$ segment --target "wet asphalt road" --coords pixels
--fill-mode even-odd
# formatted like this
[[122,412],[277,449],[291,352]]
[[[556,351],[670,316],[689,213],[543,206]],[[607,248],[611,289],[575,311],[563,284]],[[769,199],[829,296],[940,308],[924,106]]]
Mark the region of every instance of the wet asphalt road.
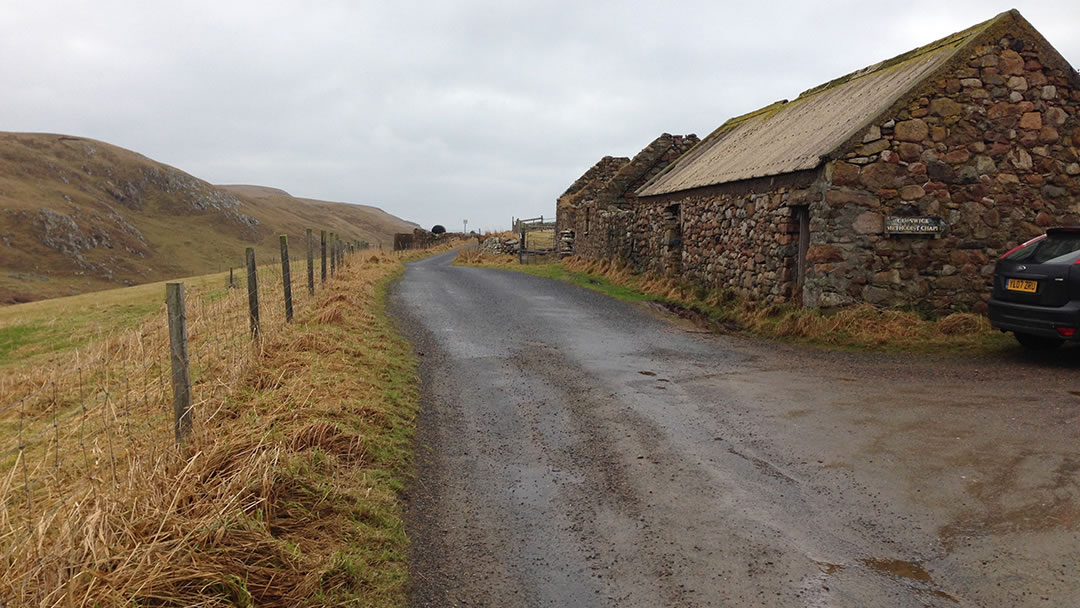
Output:
[[412,540],[410,606],[804,606],[809,607],[1080,606],[1080,347],[1035,360],[1020,352],[985,361],[826,352],[703,333],[655,313],[565,284],[513,272],[449,266],[453,253],[414,263],[391,293],[391,308],[421,357],[422,406],[417,443],[418,477],[411,486],[407,530]]

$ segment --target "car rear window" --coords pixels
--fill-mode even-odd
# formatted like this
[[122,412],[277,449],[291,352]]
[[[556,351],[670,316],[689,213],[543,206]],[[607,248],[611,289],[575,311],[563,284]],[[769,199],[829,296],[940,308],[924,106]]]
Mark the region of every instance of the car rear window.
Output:
[[1011,261],[1037,264],[1074,263],[1080,258],[1080,232],[1066,232],[1064,233],[1050,233],[1044,238],[1030,243],[1009,254],[1005,259]]

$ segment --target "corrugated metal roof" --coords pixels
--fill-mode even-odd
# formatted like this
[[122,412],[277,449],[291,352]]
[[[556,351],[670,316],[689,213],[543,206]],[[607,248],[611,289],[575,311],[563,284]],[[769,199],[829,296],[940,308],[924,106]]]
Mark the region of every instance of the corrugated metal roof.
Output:
[[670,170],[658,176],[638,192],[639,196],[650,196],[749,179],[812,169],[820,165],[822,157],[835,150],[873,119],[889,108],[904,94],[944,64],[962,45],[1009,12],[991,20],[895,58],[869,67],[805,92],[793,101],[776,103],[749,114],[729,120],[672,166]]

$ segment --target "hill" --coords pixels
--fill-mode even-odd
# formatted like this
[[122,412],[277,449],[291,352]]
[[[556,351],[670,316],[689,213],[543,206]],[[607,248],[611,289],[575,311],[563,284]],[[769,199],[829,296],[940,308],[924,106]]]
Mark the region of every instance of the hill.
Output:
[[217,186],[131,151],[91,139],[54,134],[0,133],[0,305],[81,293],[217,271],[242,265],[244,247],[255,246],[263,261],[277,255],[277,236],[284,233],[299,247],[306,228],[323,229],[376,245],[392,243],[394,232],[410,232],[417,226],[374,207],[293,197],[283,190],[256,186]]

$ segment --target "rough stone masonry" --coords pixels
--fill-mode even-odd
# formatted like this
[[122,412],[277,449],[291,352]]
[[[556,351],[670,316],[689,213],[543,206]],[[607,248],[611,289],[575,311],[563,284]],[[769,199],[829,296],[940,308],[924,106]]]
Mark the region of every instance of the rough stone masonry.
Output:
[[[795,300],[809,306],[830,307],[862,302],[936,312],[985,311],[996,260],[1007,250],[1055,225],[1080,225],[1080,76],[1017,11],[1010,11],[973,28],[811,90],[792,102],[782,102],[728,122],[641,189],[633,206],[593,203],[589,209],[575,209],[577,225],[589,216],[589,232],[603,234],[603,247],[576,244],[576,255],[622,259],[634,267],[733,291],[745,297],[775,304]],[[736,175],[740,159],[719,153],[739,146],[734,136],[761,138],[761,147],[772,146],[770,161],[786,168],[771,174],[767,163],[725,182],[724,173]],[[910,80],[882,105],[864,108],[846,92],[871,81],[887,83],[905,78]],[[887,234],[886,218],[918,218],[941,221],[941,234]],[[823,135],[829,124],[863,124],[836,145]],[[783,152],[815,151],[813,137],[821,138],[820,156],[809,160],[784,158]],[[851,116],[829,116],[836,104],[846,104]],[[821,102],[829,94],[848,96],[830,105]],[[823,126],[812,124],[816,113],[833,121]],[[800,220],[808,227],[800,239]],[[810,118],[790,118],[799,111]],[[787,124],[791,133],[775,132]],[[859,110],[872,114],[860,120]]]

